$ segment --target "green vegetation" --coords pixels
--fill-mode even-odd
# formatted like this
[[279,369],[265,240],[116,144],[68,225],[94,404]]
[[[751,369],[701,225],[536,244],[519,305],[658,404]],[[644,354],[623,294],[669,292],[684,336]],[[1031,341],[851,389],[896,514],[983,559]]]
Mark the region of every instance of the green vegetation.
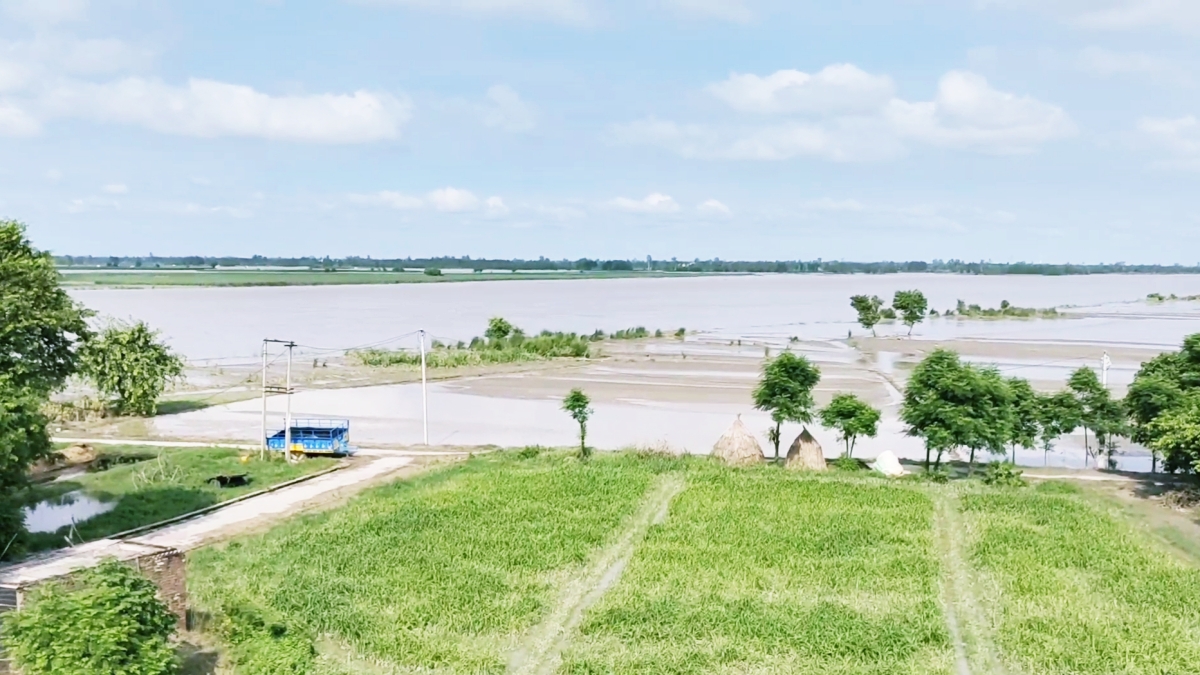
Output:
[[1180,351],[1160,355],[1143,364],[1130,387],[1124,405],[1129,413],[1132,439],[1150,448],[1168,471],[1200,471],[1200,333],[1186,338]]
[[[543,331],[540,335],[530,337],[503,318],[492,318],[484,337],[477,337],[468,344],[450,346],[435,342],[425,356],[427,368],[447,368],[514,363],[560,358],[589,358],[591,354],[591,338],[573,333]],[[379,367],[420,367],[421,353],[410,350],[391,350],[369,349],[350,352],[351,356],[364,366]]]
[[669,519],[649,533],[617,584],[590,612],[560,672],[640,675],[644,673],[794,673],[798,674],[859,673],[951,674],[953,650],[938,599],[939,567],[932,537],[933,508],[930,499],[920,492],[877,480],[826,480],[782,472],[773,466],[732,472],[708,465],[688,473],[688,488],[673,501]]
[[948,350],[936,349],[915,368],[904,393],[900,419],[907,425],[906,434],[924,439],[926,450],[925,466],[929,468],[931,453],[936,453],[935,469],[940,466],[943,453],[956,448],[967,448],[970,452],[969,471],[973,471],[976,452],[982,450],[1003,455],[1005,446],[1011,437],[1012,394],[1007,385],[995,369],[978,367],[962,362],[957,354]]
[[1200,660],[1200,642],[1194,638],[1200,628],[1200,569],[1164,551],[1110,513],[1096,509],[1082,497],[1064,493],[1062,485],[1051,482],[1032,490],[972,492],[962,498],[971,561],[983,582],[982,596],[994,603],[989,614],[995,625],[994,641],[1009,672],[1084,675],[1194,673]]
[[[79,492],[102,502],[116,502],[112,510],[51,533],[33,533],[24,535],[24,549],[33,551],[61,547],[69,541],[75,545],[171,518],[333,466],[336,460],[315,457],[293,465],[273,456],[265,460],[253,458],[243,464],[239,450],[222,448],[168,449],[147,453],[146,448],[118,447],[107,450],[95,463],[100,470],[30,487],[22,494],[21,503],[30,507],[45,500],[53,503],[72,500]],[[213,476],[246,474],[248,485],[223,488],[209,481]]]
[[[192,554],[188,578],[193,599],[203,607],[232,618],[259,616],[269,629],[256,629],[253,620],[235,628],[245,637],[231,654],[241,674],[282,672],[263,665],[294,659],[290,673],[355,673],[375,670],[365,664],[380,660],[406,670],[434,670],[445,673],[504,673],[508,655],[519,639],[552,609],[558,585],[579,572],[590,557],[636,509],[661,462],[628,455],[602,454],[585,463],[553,452],[522,459],[516,453],[478,457],[417,479],[372,490],[337,511],[300,517],[263,535]],[[316,638],[326,635],[331,647],[363,661],[338,668],[311,655]]]
[[78,367],[78,345],[90,335],[86,322],[88,313],[59,286],[59,276],[48,253],[33,248],[21,223],[0,220],[0,559],[17,551],[11,545],[24,529],[18,502],[13,497],[26,483],[29,466],[49,455],[52,449],[47,431],[47,419],[42,411],[51,393],[61,388]]
[[576,388],[571,390],[562,402],[562,408],[579,426],[580,451],[579,455],[581,459],[587,459],[590,455],[590,449],[586,446],[587,422],[594,411],[591,407],[589,397],[580,389]]
[[828,428],[837,429],[840,437],[846,445],[845,458],[852,458],[855,442],[859,436],[876,437],[882,412],[874,408],[854,394],[836,394],[829,404],[819,412],[819,416],[822,425]]
[[922,292],[918,290],[909,290],[907,291],[897,291],[892,303],[893,309],[899,312],[901,320],[908,328],[908,335],[912,334],[913,327],[924,320],[928,310],[928,301]]
[[876,336],[875,327],[883,318],[881,311],[884,304],[882,299],[877,296],[856,295],[851,297],[851,306],[857,313],[857,318],[858,322],[862,327],[871,331],[873,336]]
[[176,618],[157,597],[155,585],[128,566],[114,561],[108,561],[95,568],[83,571],[69,584],[51,582],[36,588],[28,606],[3,617],[0,640],[17,669],[25,675],[167,675],[176,671],[176,657],[169,639],[175,630]]
[[115,412],[126,415],[153,416],[156,412],[158,401],[168,384],[181,378],[184,373],[184,360],[161,340],[158,333],[141,321],[131,324],[113,322],[86,342],[81,352],[81,371],[91,381],[102,396],[108,397]]
[[956,308],[945,312],[943,316],[949,317],[956,316],[962,318],[1059,318],[1063,316],[1056,308],[1028,308],[1013,306],[1006,300],[1002,301],[999,308],[983,308],[976,304],[966,304],[963,300],[958,300]]
[[804,356],[787,351],[765,362],[761,378],[752,395],[756,409],[769,412],[775,425],[770,430],[768,436],[774,447],[774,459],[779,460],[782,428],[783,422],[812,423],[816,405],[812,393],[820,378],[820,370]]
[[1096,441],[1095,455],[1106,454],[1111,468],[1115,468],[1112,458],[1116,451],[1118,438],[1130,435],[1127,419],[1127,414],[1123,402],[1112,398],[1111,393],[1100,381],[1094,370],[1085,366],[1075,371],[1068,380],[1068,388],[1075,396],[1080,414],[1080,426],[1084,427],[1085,441],[1085,450],[1089,455],[1094,453],[1088,439],[1088,430],[1092,432]]
[[70,271],[64,275],[64,285],[71,286],[132,288],[147,287],[251,287],[337,285],[362,285],[527,280],[598,279],[641,277],[696,276],[690,273],[612,271],[512,272],[449,272],[439,269],[440,274],[428,274],[423,271],[348,269],[312,270],[308,269],[282,270],[194,269],[129,270],[123,269]]
[[1062,391],[1052,394],[1039,394],[1037,401],[1037,439],[1043,450],[1047,465],[1049,452],[1053,451],[1055,442],[1063,436],[1072,433],[1080,426],[1082,413],[1075,397],[1070,391]]
[[1191,302],[1200,301],[1200,295],[1179,296],[1173,293],[1169,295],[1165,296],[1163,294],[1155,292],[1147,295],[1147,300],[1153,303],[1161,303],[1171,301],[1186,301]]

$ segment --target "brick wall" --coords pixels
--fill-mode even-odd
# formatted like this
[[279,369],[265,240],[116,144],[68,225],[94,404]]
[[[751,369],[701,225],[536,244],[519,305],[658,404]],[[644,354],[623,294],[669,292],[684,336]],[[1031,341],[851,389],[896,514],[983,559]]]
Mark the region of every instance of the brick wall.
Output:
[[156,584],[159,590],[158,596],[176,616],[178,629],[183,631],[186,627],[187,605],[186,562],[183,554],[179,550],[171,549],[134,559],[133,563],[141,573]]

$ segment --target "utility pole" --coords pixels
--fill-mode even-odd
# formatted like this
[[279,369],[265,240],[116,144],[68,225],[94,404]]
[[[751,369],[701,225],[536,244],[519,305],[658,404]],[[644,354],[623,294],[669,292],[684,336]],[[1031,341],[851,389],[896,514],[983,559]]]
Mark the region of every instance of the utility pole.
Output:
[[260,461],[265,460],[267,447],[267,349],[267,340],[264,339],[262,346],[262,369],[261,373],[262,385],[261,395],[262,401],[260,447]]
[[428,426],[428,419],[426,361],[425,340],[425,330],[419,330],[421,361],[422,393],[423,419],[423,439],[425,447],[429,445]]
[[[262,446],[264,453],[267,446],[267,394],[285,394],[287,397],[285,419],[284,441],[284,457],[290,459],[291,431],[291,396],[293,392],[291,381],[292,360],[293,350],[296,345],[291,341],[272,339],[264,339],[263,343],[262,430],[263,439]],[[286,382],[284,387],[268,385],[267,370],[267,358],[268,344],[280,344],[288,348],[288,356]]]
[[292,461],[291,433],[292,425],[291,407],[293,390],[291,381],[292,365],[292,358],[294,343],[290,342],[286,344],[288,352],[286,379],[287,398],[285,420],[285,456],[289,462]]
[[1101,359],[1101,378],[1103,386],[1107,389],[1108,383],[1108,372],[1112,364],[1111,358],[1107,352],[1104,352]]

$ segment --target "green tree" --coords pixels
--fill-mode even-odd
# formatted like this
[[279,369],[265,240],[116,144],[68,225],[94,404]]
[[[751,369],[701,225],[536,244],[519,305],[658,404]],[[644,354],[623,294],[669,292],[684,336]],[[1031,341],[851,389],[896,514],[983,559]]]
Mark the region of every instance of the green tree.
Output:
[[870,330],[873,336],[875,336],[875,326],[881,321],[882,316],[880,311],[883,305],[883,300],[877,296],[856,295],[851,297],[851,306],[857,312],[858,322],[863,328]]
[[1155,417],[1148,425],[1151,440],[1149,445],[1155,454],[1163,458],[1164,469],[1168,471],[1179,471],[1200,472],[1200,396],[1192,395],[1180,404]]
[[1037,444],[1039,430],[1038,421],[1041,401],[1029,382],[1022,378],[1010,378],[1007,382],[1009,391],[1012,396],[1012,417],[1010,427],[1010,435],[1008,441],[1012,449],[1012,463],[1016,464],[1016,448],[1033,449]]
[[17,669],[25,675],[164,675],[175,672],[177,665],[174,651],[169,639],[175,629],[176,619],[157,597],[155,585],[126,565],[110,560],[95,568],[81,572],[72,585],[50,582],[36,589],[26,607],[5,615],[0,639]]
[[[1107,453],[1111,462],[1117,438],[1127,434],[1126,412],[1122,403],[1112,398],[1111,393],[1100,381],[1094,370],[1085,366],[1074,371],[1068,381],[1068,388],[1074,395],[1078,403],[1080,414],[1080,426],[1084,427],[1085,443],[1085,452],[1090,456]],[[1096,451],[1094,454],[1088,438],[1089,429],[1096,439]]]
[[1010,435],[1012,396],[1005,382],[994,369],[979,369],[962,363],[956,352],[938,348],[918,364],[908,382],[901,410],[901,419],[905,422],[907,435],[923,438],[926,448],[925,466],[928,471],[931,453],[936,453],[935,469],[939,467],[943,454],[953,448],[964,447],[970,450],[969,471],[973,471],[975,454],[980,450],[1001,454]]
[[0,377],[14,387],[43,397],[60,388],[76,370],[79,346],[89,334],[86,318],[90,315],[60,287],[60,278],[50,253],[33,248],[22,224],[14,221],[0,221]]
[[1077,400],[1071,391],[1062,391],[1052,394],[1038,396],[1038,410],[1037,414],[1038,440],[1044,452],[1044,463],[1048,465],[1048,455],[1053,449],[1055,442],[1064,435],[1072,433],[1080,426],[1082,414]]
[[515,330],[514,326],[508,321],[501,317],[494,317],[489,320],[488,326],[483,336],[489,340],[504,340],[511,336]]
[[131,324],[113,322],[88,341],[82,350],[82,372],[95,386],[101,394],[111,399],[114,409],[123,414],[150,416],[155,414],[158,400],[169,383],[183,376],[184,360],[159,339],[159,334],[142,322]]
[[922,292],[918,290],[896,291],[892,304],[893,308],[898,311],[904,324],[908,326],[908,335],[911,335],[914,326],[924,320],[928,309],[928,301]]
[[812,421],[815,404],[812,392],[820,379],[820,370],[805,357],[796,355],[790,351],[785,351],[776,357],[765,362],[761,379],[753,392],[753,399],[756,409],[769,412],[775,425],[772,440],[775,452],[775,460],[779,459],[781,429],[783,422],[808,423]]
[[872,437],[876,436],[881,418],[881,412],[853,394],[844,393],[836,395],[826,407],[820,410],[820,420],[824,427],[838,429],[841,438],[846,444],[846,456],[851,458],[857,438],[861,436]]
[[562,408],[579,424],[580,452],[580,457],[586,460],[590,455],[590,450],[586,445],[587,423],[594,410],[590,407],[590,399],[581,389],[575,388],[563,399]]
[[49,253],[35,249],[26,237],[24,225],[13,221],[0,221],[0,550],[10,556],[17,550],[14,545],[24,526],[16,496],[26,482],[29,466],[52,451],[44,418],[40,411],[51,393],[60,388],[77,367],[79,343],[90,335],[86,321],[88,312],[72,300],[60,286],[60,278]]

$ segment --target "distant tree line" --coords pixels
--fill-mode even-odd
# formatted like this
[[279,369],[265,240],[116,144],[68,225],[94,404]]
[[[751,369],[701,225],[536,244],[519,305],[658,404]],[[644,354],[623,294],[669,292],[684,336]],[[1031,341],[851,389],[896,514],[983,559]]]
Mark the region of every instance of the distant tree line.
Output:
[[423,258],[322,257],[212,256],[55,256],[59,267],[102,267],[124,269],[154,268],[291,267],[332,270],[353,268],[357,269],[388,270],[443,268],[483,270],[542,271],[636,271],[726,273],[816,273],[841,274],[941,273],[983,275],[1045,275],[1049,276],[1103,274],[1200,274],[1200,265],[1131,265],[1123,263],[1082,265],[1062,264],[970,262],[959,260],[861,262],[816,260],[766,261],[726,261],[716,258],[709,260],[656,260],[649,257],[637,260],[616,259],[610,260],[583,258],[577,260],[472,258],[447,256]]

